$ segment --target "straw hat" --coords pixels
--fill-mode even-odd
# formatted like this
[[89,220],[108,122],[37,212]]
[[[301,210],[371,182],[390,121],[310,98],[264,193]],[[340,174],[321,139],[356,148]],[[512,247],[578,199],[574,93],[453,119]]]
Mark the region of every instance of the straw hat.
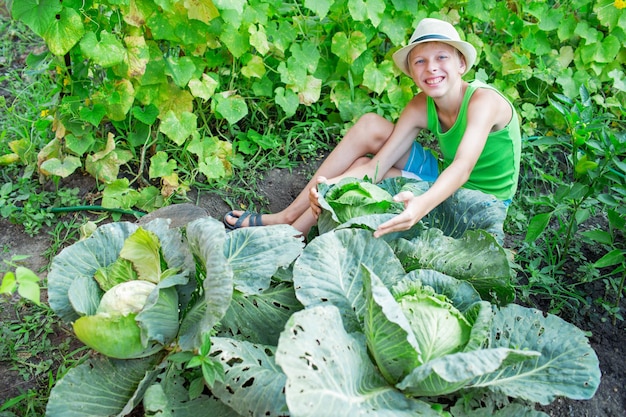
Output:
[[426,18],[421,20],[410,39],[408,45],[400,49],[393,54],[393,59],[398,68],[406,74],[410,76],[408,65],[408,56],[412,49],[418,45],[427,42],[440,42],[448,44],[459,50],[465,58],[466,67],[463,75],[466,74],[476,61],[477,53],[473,45],[467,42],[461,40],[459,35],[455,28],[449,23],[444,21],[432,18]]

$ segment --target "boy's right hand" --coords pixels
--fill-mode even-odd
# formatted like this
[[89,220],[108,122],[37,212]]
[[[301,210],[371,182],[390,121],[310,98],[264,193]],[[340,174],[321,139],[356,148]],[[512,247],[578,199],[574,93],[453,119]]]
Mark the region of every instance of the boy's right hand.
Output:
[[[310,206],[314,217],[317,221],[322,210],[318,200],[319,194],[316,185],[310,189],[309,196]],[[321,176],[317,178],[317,184],[323,183],[328,180],[324,177]]]

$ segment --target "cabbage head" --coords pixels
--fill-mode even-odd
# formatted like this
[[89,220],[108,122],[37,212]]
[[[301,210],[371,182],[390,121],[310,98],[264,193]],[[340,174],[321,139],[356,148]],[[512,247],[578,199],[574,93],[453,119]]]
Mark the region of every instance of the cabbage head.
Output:
[[[391,290],[386,288],[377,276],[367,273],[364,277],[364,287],[368,313],[364,319],[364,331],[366,335],[368,347],[379,369],[387,381],[392,384],[398,383],[415,369],[437,359],[463,351],[470,340],[476,317],[475,311],[480,308],[480,299],[475,290],[464,290],[468,296],[462,313],[445,294],[439,293],[431,286],[424,283],[420,280],[407,277],[399,281]],[[449,277],[441,276],[441,280]]]
[[403,203],[393,202],[393,197],[390,193],[365,179],[347,178],[330,187],[323,197],[325,201],[332,209],[339,223],[343,223],[353,218],[367,215],[388,213],[397,214],[403,210]]
[[77,338],[91,348],[109,357],[119,359],[131,359],[149,356],[161,350],[177,337],[179,326],[180,304],[179,289],[188,283],[190,274],[194,267],[192,256],[168,255],[180,252],[182,239],[179,231],[169,229],[168,225],[155,222],[144,227],[126,223],[117,223],[99,227],[93,235],[65,249],[54,259],[49,276],[51,307],[65,320],[71,323]]
[[468,342],[472,326],[464,316],[451,302],[445,295],[435,293],[432,287],[422,285],[417,281],[395,296],[399,306],[407,319],[418,346],[420,355],[418,364],[422,364],[439,357],[460,351]]
[[134,358],[146,356],[160,350],[159,345],[144,346],[141,340],[141,331],[136,321],[137,315],[145,306],[150,294],[157,289],[157,285],[149,281],[137,280],[132,280],[115,285],[103,295],[95,315],[81,317],[73,323],[73,329],[78,339],[91,348],[110,357],[121,359]]

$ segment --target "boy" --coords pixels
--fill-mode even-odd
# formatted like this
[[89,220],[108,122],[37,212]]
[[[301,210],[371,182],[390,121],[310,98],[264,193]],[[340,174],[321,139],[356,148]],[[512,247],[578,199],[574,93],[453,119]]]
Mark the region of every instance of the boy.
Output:
[[[394,53],[393,58],[396,65],[415,82],[420,91],[405,107],[395,125],[374,113],[362,116],[325,160],[307,186],[289,206],[278,213],[263,215],[237,211],[226,213],[223,223],[230,229],[241,227],[283,223],[290,224],[305,234],[315,223],[321,211],[317,199],[317,182],[335,183],[345,177],[363,178],[367,176],[377,182],[384,178],[402,175],[434,182],[428,191],[417,197],[406,191],[395,196],[394,200],[403,202],[405,207],[403,212],[379,226],[373,235],[377,237],[394,231],[407,230],[462,186],[490,194],[508,203],[516,191],[520,165],[521,137],[517,115],[511,103],[495,89],[477,81],[469,83],[462,79],[476,61],[476,50],[471,44],[462,41],[452,25],[441,20],[428,18],[420,21],[408,44]],[[429,129],[438,139],[443,158],[444,170],[438,174],[437,161],[414,140],[421,129]]]

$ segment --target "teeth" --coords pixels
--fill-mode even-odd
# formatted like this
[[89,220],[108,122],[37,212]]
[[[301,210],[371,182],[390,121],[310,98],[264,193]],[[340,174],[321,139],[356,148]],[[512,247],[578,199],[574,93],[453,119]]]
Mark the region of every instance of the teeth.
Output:
[[426,83],[430,85],[439,83],[440,82],[443,80],[443,77],[439,77],[435,79],[432,79],[426,80]]

